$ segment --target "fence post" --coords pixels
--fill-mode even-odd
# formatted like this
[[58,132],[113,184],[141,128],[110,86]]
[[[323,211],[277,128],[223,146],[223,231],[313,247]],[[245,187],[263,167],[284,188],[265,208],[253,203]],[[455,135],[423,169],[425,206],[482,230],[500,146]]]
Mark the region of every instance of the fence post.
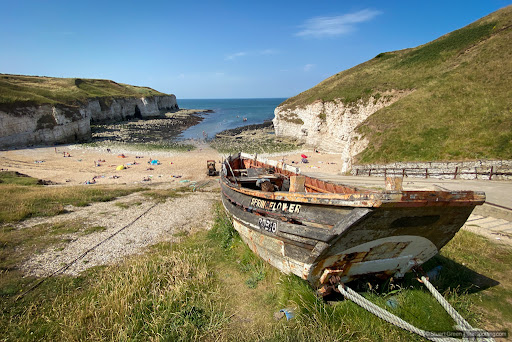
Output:
[[489,176],[489,180],[492,180],[493,170],[493,166],[491,166],[490,175]]
[[456,179],[458,172],[458,165],[455,169],[455,170],[454,178],[452,179]]
[[384,168],[384,175],[386,179],[387,176],[387,168]]
[[370,178],[371,174],[371,167],[369,170],[369,175],[368,175]]
[[425,177],[427,180],[429,175],[428,172],[428,168],[426,168],[425,171]]

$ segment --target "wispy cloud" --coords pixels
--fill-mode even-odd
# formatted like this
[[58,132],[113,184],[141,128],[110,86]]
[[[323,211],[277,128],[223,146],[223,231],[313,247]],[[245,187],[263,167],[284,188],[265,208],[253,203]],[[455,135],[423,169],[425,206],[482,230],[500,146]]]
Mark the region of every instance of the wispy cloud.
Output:
[[240,57],[252,56],[267,55],[274,55],[279,53],[279,51],[278,50],[270,49],[263,49],[265,50],[250,51],[246,51],[234,53],[226,56],[224,60],[234,60]]
[[247,52],[239,52],[229,55],[226,56],[225,60],[233,60],[239,57],[246,56],[247,54]]
[[354,30],[355,24],[368,21],[382,13],[379,11],[366,9],[360,11],[339,16],[325,17],[316,17],[309,19],[301,26],[303,29],[294,35],[297,35],[295,36],[320,38],[323,37],[336,36],[349,33]]
[[315,64],[306,64],[303,68],[303,70],[307,72],[314,68],[315,66]]
[[279,51],[277,50],[271,49],[268,49],[264,50],[258,51],[258,54],[263,55],[274,55],[279,53]]

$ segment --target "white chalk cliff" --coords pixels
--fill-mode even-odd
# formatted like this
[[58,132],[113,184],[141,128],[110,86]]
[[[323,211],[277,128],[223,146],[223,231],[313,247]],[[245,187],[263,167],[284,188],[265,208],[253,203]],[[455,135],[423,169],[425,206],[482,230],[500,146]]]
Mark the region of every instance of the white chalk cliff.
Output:
[[29,107],[19,107],[13,106],[9,109],[0,110],[0,148],[14,147],[41,144],[67,143],[88,140],[91,136],[90,122],[107,121],[120,121],[135,117],[146,118],[160,115],[162,110],[176,110],[178,106],[174,95],[156,96],[138,98],[109,98],[91,99],[84,104],[75,106],[46,104]]
[[351,167],[353,157],[364,150],[368,146],[368,141],[354,130],[371,115],[381,109],[390,105],[411,92],[409,89],[402,91],[394,91],[382,94],[378,98],[372,97],[365,101],[361,100],[354,104],[348,105],[339,100],[325,102],[318,100],[304,107],[299,107],[287,110],[284,106],[275,108],[275,116],[273,120],[276,136],[283,136],[295,138],[319,149],[330,152],[342,153],[342,173],[347,172]]

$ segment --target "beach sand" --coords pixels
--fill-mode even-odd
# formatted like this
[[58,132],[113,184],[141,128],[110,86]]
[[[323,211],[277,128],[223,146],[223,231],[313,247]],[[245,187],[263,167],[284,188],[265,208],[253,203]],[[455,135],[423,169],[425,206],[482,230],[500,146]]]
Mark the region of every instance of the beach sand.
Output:
[[[203,142],[196,142],[197,149],[184,152],[148,152],[132,151],[128,148],[111,147],[111,152],[107,152],[107,147],[88,147],[81,145],[62,145],[55,147],[39,147],[0,151],[0,169],[17,172],[53,183],[50,187],[59,186],[97,186],[85,184],[94,179],[97,185],[142,186],[152,189],[174,189],[189,185],[194,181],[203,186],[198,191],[162,202],[155,203],[142,194],[136,193],[107,202],[94,203],[84,207],[66,206],[66,213],[52,217],[36,217],[14,224],[15,230],[44,225],[66,224],[77,221],[82,227],[104,227],[105,230],[85,235],[79,232],[62,235],[62,241],[28,257],[20,266],[26,275],[47,276],[61,269],[63,265],[73,265],[64,271],[65,274],[76,275],[90,267],[115,263],[127,256],[144,252],[148,246],[165,241],[171,243],[181,240],[178,236],[200,230],[210,229],[213,223],[212,211],[214,203],[220,200],[218,177],[207,177],[206,162],[211,159],[216,161],[218,171],[221,167],[220,162],[224,156]],[[274,154],[268,158],[279,160],[298,166],[309,172],[338,173],[340,155],[312,153],[306,150],[293,152]],[[300,162],[302,153],[307,154],[310,162],[306,164],[296,164],[291,161]],[[81,262],[72,262],[79,256],[90,250]],[[148,165],[149,158],[158,160],[159,165]],[[127,169],[117,170],[118,165],[126,165]],[[107,241],[97,248],[90,249],[102,241]],[[128,227],[118,234],[123,227]]]
[[[0,169],[19,172],[40,179],[53,182],[59,185],[71,185],[86,184],[94,179],[97,184],[153,184],[157,183],[178,184],[181,180],[198,181],[210,179],[206,173],[206,160],[215,160],[219,171],[221,161],[226,155],[221,154],[204,143],[198,143],[195,150],[183,152],[137,151],[126,148],[111,148],[111,152],[107,152],[107,147],[85,147],[81,145],[62,145],[55,147],[39,147],[0,151]],[[309,173],[320,172],[324,173],[337,174],[341,167],[341,158],[339,154],[316,153],[306,149],[294,152],[278,153],[267,156],[271,159],[282,160],[289,164],[297,166]],[[301,163],[301,153],[307,154],[309,163],[305,164]],[[151,165],[147,163],[151,160],[158,160],[159,165]],[[125,170],[116,170],[119,165],[127,166]],[[64,153],[69,153],[70,157],[64,157]],[[125,158],[119,156],[124,154]]]

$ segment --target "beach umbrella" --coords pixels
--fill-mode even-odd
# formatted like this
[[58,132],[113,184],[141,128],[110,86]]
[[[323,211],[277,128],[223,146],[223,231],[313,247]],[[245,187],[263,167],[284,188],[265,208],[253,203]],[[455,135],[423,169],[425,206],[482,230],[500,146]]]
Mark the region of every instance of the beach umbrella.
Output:
[[301,154],[301,157],[304,158],[308,158],[305,154]]
[[117,166],[116,170],[122,170],[126,168],[124,165],[121,165]]

